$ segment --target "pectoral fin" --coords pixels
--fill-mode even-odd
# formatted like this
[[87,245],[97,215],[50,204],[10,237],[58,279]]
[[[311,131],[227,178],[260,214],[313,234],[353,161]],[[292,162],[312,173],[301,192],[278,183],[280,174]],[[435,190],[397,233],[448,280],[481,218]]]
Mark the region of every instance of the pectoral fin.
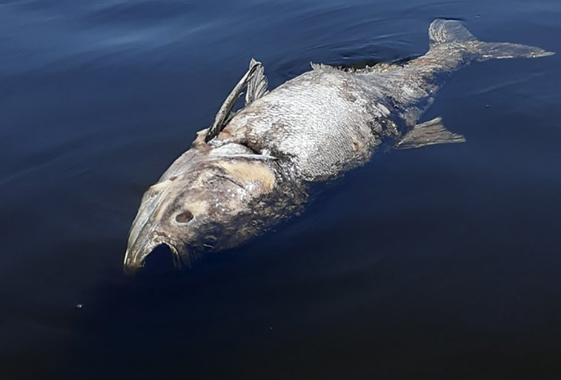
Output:
[[439,117],[415,126],[400,140],[396,147],[399,149],[404,149],[417,148],[436,144],[457,143],[461,143],[466,141],[465,136],[448,131],[442,123],[442,119]]
[[219,159],[227,158],[232,159],[238,159],[236,158],[251,160],[262,161],[277,160],[277,158],[273,156],[269,155],[251,154],[228,154],[224,155],[218,156]]
[[247,90],[245,100],[245,105],[247,106],[267,93],[268,81],[264,73],[264,69],[261,63],[252,58],[250,64],[250,70],[254,65],[259,64],[255,72],[251,77],[247,85]]
[[240,80],[228,96],[220,108],[216,116],[213,124],[209,129],[205,137],[205,143],[216,137],[225,126],[230,117],[230,114],[236,102],[241,95],[243,90],[248,84],[259,68],[262,68],[262,64],[252,59],[249,69]]

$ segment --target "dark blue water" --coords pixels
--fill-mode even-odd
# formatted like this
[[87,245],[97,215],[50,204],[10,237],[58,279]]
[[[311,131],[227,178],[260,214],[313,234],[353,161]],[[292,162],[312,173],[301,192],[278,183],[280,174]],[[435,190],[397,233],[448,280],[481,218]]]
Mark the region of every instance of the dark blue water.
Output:
[[[0,0],[0,212],[1,218],[0,293],[0,379],[561,379],[561,73],[561,2],[555,0],[435,1],[324,0],[320,1],[226,0],[203,1],[143,0],[70,1]],[[190,143],[196,131],[210,125],[223,99],[244,72],[251,56],[263,62],[272,87],[307,70],[311,61],[341,65],[415,57],[427,50],[427,26],[436,17],[460,18],[480,39],[531,44],[559,53],[547,59],[494,61],[471,66],[453,76],[425,118],[442,116],[449,129],[466,136],[468,143],[383,154],[320,195],[302,217],[245,247],[208,258],[184,276],[130,280],[121,275],[128,230],[143,192]]]

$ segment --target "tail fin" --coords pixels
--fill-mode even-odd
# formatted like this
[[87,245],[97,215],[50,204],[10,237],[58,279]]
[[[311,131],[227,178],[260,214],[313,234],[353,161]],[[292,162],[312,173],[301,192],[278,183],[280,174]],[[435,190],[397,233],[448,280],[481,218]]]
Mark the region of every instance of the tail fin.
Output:
[[475,55],[475,59],[479,61],[483,61],[491,59],[523,58],[533,58],[549,56],[555,54],[552,52],[548,52],[540,48],[519,44],[507,43],[481,42],[463,26],[461,22],[456,20],[437,19],[430,24],[429,31],[429,36],[431,44],[431,48],[444,44],[451,43],[466,45]]

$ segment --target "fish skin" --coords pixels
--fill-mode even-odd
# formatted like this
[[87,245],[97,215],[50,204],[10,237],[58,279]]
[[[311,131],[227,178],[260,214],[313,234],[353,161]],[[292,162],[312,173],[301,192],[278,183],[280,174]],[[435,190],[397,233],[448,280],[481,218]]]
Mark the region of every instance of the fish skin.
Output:
[[[451,73],[475,61],[521,57],[534,58],[554,54],[535,47],[506,43],[490,43],[478,41],[459,21],[436,19],[429,28],[430,48],[425,55],[401,65],[386,65],[358,70],[344,70],[324,65],[312,65],[312,69],[268,92],[262,68],[255,69],[258,62],[252,60],[250,67],[259,74],[261,83],[251,82],[251,72],[243,77],[249,81],[248,87],[260,89],[242,110],[232,116],[220,115],[209,134],[208,128],[199,132],[191,147],[172,164],[156,184],[146,191],[131,229],[123,267],[127,274],[133,274],[143,267],[147,256],[160,244],[170,247],[176,269],[188,268],[205,253],[221,251],[238,246],[302,211],[312,184],[336,179],[345,172],[369,161],[374,153],[383,149],[421,146],[465,141],[463,136],[447,131],[438,118],[433,121],[419,123],[421,116],[433,102],[437,92]],[[231,93],[228,98],[237,99],[239,93]],[[225,103],[221,110],[231,108]]]

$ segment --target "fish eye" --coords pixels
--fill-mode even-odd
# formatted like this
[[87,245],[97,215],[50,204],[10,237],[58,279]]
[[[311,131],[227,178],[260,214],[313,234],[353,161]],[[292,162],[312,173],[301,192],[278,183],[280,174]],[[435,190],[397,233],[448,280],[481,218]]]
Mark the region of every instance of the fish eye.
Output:
[[179,214],[177,214],[175,218],[176,222],[181,223],[187,223],[192,220],[194,216],[193,215],[190,211],[187,210]]

